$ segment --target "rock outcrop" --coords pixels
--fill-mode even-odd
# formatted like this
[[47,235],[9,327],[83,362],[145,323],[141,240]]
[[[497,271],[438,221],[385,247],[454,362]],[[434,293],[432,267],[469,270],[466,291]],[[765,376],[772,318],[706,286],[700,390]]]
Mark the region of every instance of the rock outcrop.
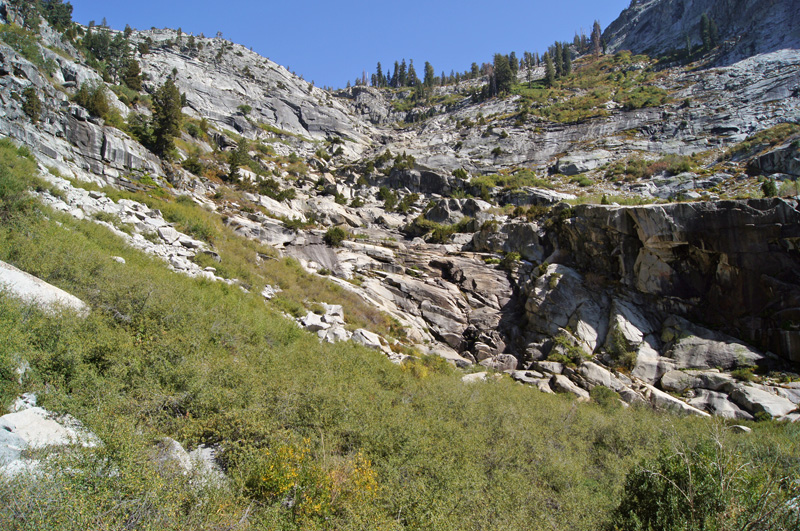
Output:
[[700,321],[778,354],[788,360],[798,362],[798,337],[793,318],[800,299],[800,256],[795,248],[800,235],[800,214],[797,201],[777,199],[708,203],[681,203],[648,207],[622,207],[580,206],[574,208],[558,230],[557,248],[567,262],[617,281],[641,294],[656,297],[662,309]]

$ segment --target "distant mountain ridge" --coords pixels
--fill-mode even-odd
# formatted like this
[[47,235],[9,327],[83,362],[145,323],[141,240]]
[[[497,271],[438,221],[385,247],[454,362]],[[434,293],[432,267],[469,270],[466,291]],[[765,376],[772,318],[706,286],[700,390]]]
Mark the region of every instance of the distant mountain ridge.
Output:
[[800,2],[792,0],[645,0],[635,2],[621,13],[619,17],[605,29],[603,37],[609,52],[627,49],[637,53],[656,55],[685,48],[688,36],[694,46],[701,43],[700,23],[702,15],[706,14],[714,20],[719,30],[722,52],[715,62],[719,65],[726,65],[754,55],[789,48],[800,49]]

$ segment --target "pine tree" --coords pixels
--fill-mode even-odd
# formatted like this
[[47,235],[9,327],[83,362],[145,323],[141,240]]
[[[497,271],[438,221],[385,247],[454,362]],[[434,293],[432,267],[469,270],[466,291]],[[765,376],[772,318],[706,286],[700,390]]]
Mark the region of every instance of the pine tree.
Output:
[[376,74],[376,81],[375,85],[379,87],[383,87],[384,85],[384,76],[382,71],[382,67],[380,62],[377,63]]
[[571,51],[568,45],[565,42],[562,48],[562,68],[564,76],[570,75],[572,71],[572,62]]
[[705,12],[701,17],[701,35],[703,46],[703,51],[706,52],[710,51],[712,49],[711,36],[710,24],[708,15]]
[[423,83],[426,89],[431,90],[434,84],[435,72],[433,67],[430,63],[426,61],[424,71],[424,79]]
[[513,81],[513,74],[508,57],[502,54],[494,54],[493,71],[495,94],[503,94],[508,93],[511,89]]
[[141,72],[139,64],[134,58],[127,61],[123,75],[123,82],[131,89],[137,91],[142,91],[142,85]]
[[703,51],[708,52],[714,49],[719,43],[719,33],[717,25],[713,18],[704,13],[701,18],[701,34],[703,45]]
[[552,58],[551,58],[549,53],[544,53],[545,71],[545,81],[548,86],[553,86],[555,82],[556,78],[556,73]]
[[556,78],[560,78],[564,75],[563,66],[563,56],[562,47],[560,42],[556,42],[552,54],[552,58],[555,68]]
[[591,38],[592,52],[595,56],[599,56],[602,49],[602,32],[601,27],[599,21],[595,20],[593,27]]
[[509,55],[508,59],[510,68],[511,68],[513,75],[514,73],[515,76],[519,69],[519,62],[515,53],[515,52],[512,51]]
[[398,86],[402,87],[407,86],[407,67],[405,59],[403,59],[400,65],[400,68],[398,76]]
[[154,149],[157,154],[168,157],[174,148],[174,137],[180,133],[181,113],[181,94],[172,79],[168,78],[166,82],[156,90],[152,97],[153,115]]
[[413,87],[419,84],[419,79],[416,73],[413,63],[413,58],[409,62],[407,77],[407,85]]

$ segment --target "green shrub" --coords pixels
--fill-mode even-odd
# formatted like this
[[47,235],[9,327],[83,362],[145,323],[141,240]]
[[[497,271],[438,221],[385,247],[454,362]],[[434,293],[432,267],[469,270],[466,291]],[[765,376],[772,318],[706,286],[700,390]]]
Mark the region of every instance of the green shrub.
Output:
[[577,175],[570,178],[570,182],[578,184],[581,187],[587,187],[593,185],[594,181],[587,176],[580,174],[582,175]]
[[468,179],[469,175],[466,170],[462,168],[458,168],[452,172],[453,176],[457,178],[457,179],[466,180]]
[[731,148],[724,154],[723,158],[727,159],[753,154],[760,150],[772,147],[788,139],[794,135],[800,133],[800,124],[792,123],[783,123],[759,132],[750,136],[735,146]]
[[600,407],[612,409],[621,407],[621,396],[615,391],[607,387],[601,385],[597,385],[590,390],[590,396]]
[[397,193],[391,190],[385,186],[380,186],[378,193],[378,198],[384,201],[384,209],[387,211],[393,211],[398,202],[398,198]]
[[516,252],[510,252],[505,255],[500,263],[500,267],[508,271],[512,271],[515,270],[521,259],[520,253]]
[[22,92],[23,99],[23,103],[22,107],[23,111],[30,119],[34,123],[38,122],[42,106],[39,98],[34,87],[28,87]]
[[724,529],[794,529],[800,522],[800,513],[784,500],[792,489],[790,485],[765,482],[766,470],[752,462],[743,462],[740,453],[743,449],[718,431],[712,438],[703,437],[700,441],[679,444],[674,448],[662,450],[657,457],[644,460],[626,477],[622,500],[612,516],[611,529],[623,531],[650,529],[654,531],[696,531]]
[[326,232],[323,238],[326,244],[332,247],[339,247],[344,240],[348,238],[348,233],[343,229],[339,227],[330,227]]
[[761,190],[765,198],[766,197],[772,197],[776,196],[778,192],[776,184],[774,180],[768,178],[762,183]]

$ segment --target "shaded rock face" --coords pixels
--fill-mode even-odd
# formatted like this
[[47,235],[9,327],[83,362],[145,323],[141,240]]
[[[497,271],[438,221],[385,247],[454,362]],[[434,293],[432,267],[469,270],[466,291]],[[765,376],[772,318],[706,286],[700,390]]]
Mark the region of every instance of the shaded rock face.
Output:
[[658,297],[658,303],[664,309],[713,326],[795,362],[800,361],[800,354],[796,348],[800,310],[800,212],[795,200],[766,199],[710,203],[673,204],[647,207],[622,207],[578,206],[573,211],[574,217],[564,221],[558,229],[558,246],[571,264],[618,281],[637,292]]
[[[603,36],[609,51],[627,50],[654,55],[686,48],[687,34],[694,45],[702,44],[700,25],[702,15],[706,14],[716,22],[719,32],[720,41],[724,41],[719,64],[728,64],[749,56],[783,49],[800,47],[800,4],[793,0],[776,0],[768,2],[756,0],[644,0],[624,10],[620,15],[604,32]],[[775,31],[785,27],[785,31]]]

